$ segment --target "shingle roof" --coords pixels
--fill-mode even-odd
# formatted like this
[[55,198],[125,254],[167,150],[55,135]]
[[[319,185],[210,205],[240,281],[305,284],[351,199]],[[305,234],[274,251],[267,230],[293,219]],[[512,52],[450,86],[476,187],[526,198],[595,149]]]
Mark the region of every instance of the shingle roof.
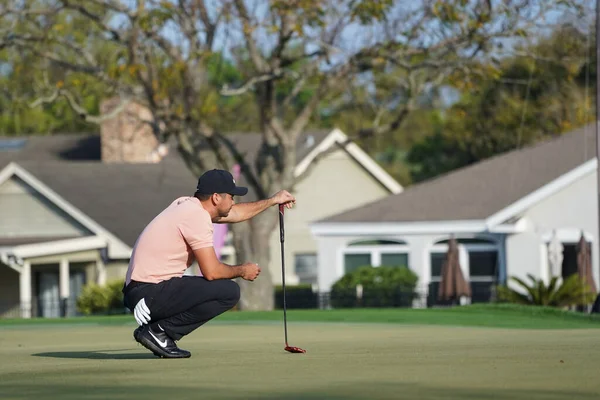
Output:
[[132,247],[144,227],[161,211],[177,197],[193,194],[197,178],[180,162],[171,161],[157,164],[104,164],[98,161],[78,163],[54,161],[37,162],[33,161],[23,161],[18,164],[70,203]]
[[0,137],[0,141],[6,140],[21,139],[25,140],[24,146],[20,149],[0,151],[0,166],[5,166],[9,161],[28,160],[69,160],[73,161],[88,160],[100,160],[100,135],[76,134],[58,134],[49,136]]
[[[100,160],[100,137],[96,135],[79,135],[62,134],[50,136],[29,136],[22,150],[12,150],[0,151],[0,169],[14,161],[88,216],[132,247],[144,227],[161,211],[177,197],[193,194],[198,179],[188,169],[174,148],[160,164],[147,164],[103,163]],[[259,134],[246,133],[229,136],[237,145],[239,150],[247,154],[247,160],[253,160],[261,143]],[[313,136],[315,140],[310,146],[299,144],[297,157],[299,161],[324,139],[329,132],[308,132],[299,140],[304,140],[308,136]]]
[[317,222],[404,222],[466,220],[480,220],[488,217],[595,157],[595,128],[589,125],[540,144],[506,153],[407,188],[401,193],[389,196],[378,201],[330,217]]

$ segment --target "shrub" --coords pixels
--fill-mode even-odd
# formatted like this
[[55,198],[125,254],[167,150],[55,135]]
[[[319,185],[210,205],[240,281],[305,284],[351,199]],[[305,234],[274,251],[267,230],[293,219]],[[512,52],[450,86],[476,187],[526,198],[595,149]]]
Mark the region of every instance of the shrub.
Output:
[[123,300],[123,295],[122,291],[124,284],[124,280],[115,280],[107,283],[106,288],[108,294],[109,302],[108,307],[108,311],[112,313],[119,313],[123,312],[124,307]]
[[528,273],[528,277],[531,283],[529,284],[518,278],[513,276],[511,280],[518,284],[524,290],[522,292],[503,286],[497,287],[498,300],[517,304],[540,305],[559,307],[568,307],[568,306],[589,304],[594,302],[595,295],[582,283],[578,275],[574,274],[565,279],[559,287],[558,282],[559,277],[552,277],[547,286],[542,279],[537,279],[532,275]]
[[124,280],[116,280],[107,283],[104,287],[94,283],[90,283],[84,286],[76,304],[78,312],[85,315],[116,313],[122,313],[124,310],[122,289]]
[[[286,285],[286,308],[318,308],[318,294],[313,292],[311,284],[301,284],[293,286]],[[279,309],[283,308],[283,287],[280,285],[276,285],[274,292],[274,296],[275,308]]]
[[93,283],[91,283],[84,286],[76,304],[78,312],[87,315],[95,314],[107,310],[109,302],[108,293],[105,288]]
[[[419,277],[407,267],[395,267],[383,266],[377,267],[363,266],[345,275],[333,285],[331,293],[331,303],[333,307],[341,308],[346,307],[410,307],[415,296],[415,287]],[[358,299],[356,295],[356,287],[360,284],[363,288],[362,298]]]

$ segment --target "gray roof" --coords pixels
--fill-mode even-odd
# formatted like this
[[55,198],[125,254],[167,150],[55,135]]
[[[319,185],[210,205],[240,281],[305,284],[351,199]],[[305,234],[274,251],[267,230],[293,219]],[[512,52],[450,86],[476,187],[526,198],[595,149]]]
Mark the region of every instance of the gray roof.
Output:
[[[95,135],[60,134],[51,136],[29,136],[23,149],[0,151],[0,170],[13,160],[65,199],[131,247],[144,227],[161,211],[177,197],[193,194],[198,179],[188,169],[175,149],[171,150],[170,155],[158,164],[101,163],[100,158],[100,137]],[[231,138],[237,145],[239,150],[247,154],[250,162],[255,157],[261,142],[259,134],[249,133],[245,134],[231,134]],[[322,141],[329,132],[308,132],[304,137],[312,135],[315,139],[311,146],[298,145],[298,162],[315,146]]]
[[24,147],[13,150],[6,150],[0,151],[0,167],[11,161],[26,160],[69,160],[73,161],[88,160],[100,160],[100,135],[78,134],[58,134],[56,135],[42,135],[17,137],[11,136],[0,136],[0,141],[25,140]]
[[533,146],[509,152],[480,162],[407,188],[401,193],[389,196],[380,200],[324,219],[318,222],[401,222],[467,220],[480,220],[485,219],[591,159],[595,158],[595,129],[592,124],[585,127]]
[[173,162],[154,164],[104,164],[100,162],[79,162],[75,163],[52,161],[44,162],[24,161],[19,164],[66,200],[131,247],[144,227],[161,211],[177,197],[193,194],[197,178],[191,174],[182,162]]

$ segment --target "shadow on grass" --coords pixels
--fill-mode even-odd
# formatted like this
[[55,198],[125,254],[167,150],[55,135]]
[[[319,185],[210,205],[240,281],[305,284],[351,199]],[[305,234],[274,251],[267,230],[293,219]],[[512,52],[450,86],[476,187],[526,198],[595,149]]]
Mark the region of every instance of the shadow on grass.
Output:
[[36,353],[31,356],[38,357],[56,358],[67,359],[80,359],[103,360],[111,359],[116,360],[121,360],[150,359],[157,358],[154,354],[147,352],[148,353],[138,352],[122,352],[125,351],[129,351],[132,349],[128,349],[124,350],[107,350],[85,351],[50,352]]
[[249,390],[234,386],[227,388],[219,388],[200,382],[195,385],[178,386],[140,385],[101,386],[96,384],[93,390],[86,390],[85,386],[73,384],[40,384],[36,386],[29,384],[15,384],[0,382],[0,391],[3,395],[3,399],[11,399],[15,400],[39,398],[68,400],[73,399],[96,399],[127,400],[157,398],[175,398],[179,400],[204,398],[215,399],[257,399],[272,400],[279,399],[294,400],[331,399],[335,400],[350,399],[399,399],[440,400],[483,400],[487,399],[502,400],[563,400],[567,399],[590,400],[598,400],[598,394],[584,391],[524,390],[510,389],[456,388],[430,387],[416,384],[400,383],[357,384],[351,383],[344,385],[335,384],[327,387],[309,387],[304,390],[284,389]]

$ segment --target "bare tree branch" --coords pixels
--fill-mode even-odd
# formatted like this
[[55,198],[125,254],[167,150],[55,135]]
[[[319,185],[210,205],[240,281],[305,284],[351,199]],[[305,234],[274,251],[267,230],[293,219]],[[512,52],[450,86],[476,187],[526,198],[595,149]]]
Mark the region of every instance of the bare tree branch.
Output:
[[234,89],[230,89],[226,83],[220,91],[221,94],[227,96],[235,96],[243,94],[249,91],[254,89],[257,83],[266,82],[276,79],[282,78],[284,76],[289,73],[279,68],[270,73],[262,75],[254,76],[238,88]]
[[87,110],[76,101],[74,95],[66,89],[61,88],[56,90],[51,94],[44,97],[40,97],[29,105],[32,109],[43,104],[50,104],[56,101],[60,97],[64,97],[68,102],[71,108],[83,119],[87,122],[99,124],[106,120],[114,118],[125,110],[126,107],[131,103],[131,99],[124,99],[112,110],[108,113],[102,115],[96,116],[89,114]]
[[107,24],[105,23],[101,17],[93,13],[86,8],[80,3],[73,3],[69,0],[61,0],[65,8],[74,10],[80,13],[84,16],[88,18],[99,26],[103,30],[110,33],[114,40],[118,42],[122,40],[121,35],[118,31],[112,28]]
[[268,69],[268,65],[261,54],[258,48],[256,41],[252,36],[253,28],[251,19],[243,0],[234,0],[235,6],[239,14],[242,24],[243,36],[244,36],[249,53],[255,67],[259,73],[265,73]]

